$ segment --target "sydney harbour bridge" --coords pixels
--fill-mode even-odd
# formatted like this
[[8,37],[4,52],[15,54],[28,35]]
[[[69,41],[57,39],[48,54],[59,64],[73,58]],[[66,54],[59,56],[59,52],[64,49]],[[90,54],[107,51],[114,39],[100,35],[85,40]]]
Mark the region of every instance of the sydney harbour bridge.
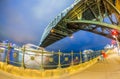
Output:
[[[118,33],[119,33],[120,28],[120,14],[119,1],[115,0],[76,0],[73,4],[62,12],[57,16],[55,18],[47,27],[44,32],[42,38],[40,42],[40,46],[45,47],[67,36],[71,36],[73,33],[78,31],[81,30],[87,31],[104,36],[108,38],[114,39],[114,38],[111,34],[111,33],[113,29],[118,30]],[[117,38],[120,42],[120,38],[119,34],[118,34]],[[105,21],[108,20],[109,20],[109,22]]]
[[[41,39],[40,42],[39,46],[35,47],[40,49],[38,50],[29,49],[25,46],[21,47],[23,48],[19,48],[9,45],[11,44],[0,44],[0,55],[3,55],[2,59],[0,56],[0,75],[1,79],[69,79],[75,79],[73,78],[80,79],[120,79],[120,75],[119,77],[120,71],[120,44],[119,46],[120,38],[120,0],[75,0],[73,4],[56,16],[53,21],[51,21],[45,29]],[[91,51],[84,53],[83,52],[75,53],[72,51],[69,53],[62,53],[59,49],[59,53],[52,52],[48,52],[38,47],[46,47],[66,37],[70,37],[76,32],[82,30],[87,32],[91,32],[105,37],[112,39],[116,41],[116,47],[108,48],[104,50],[105,52],[102,56],[101,51],[102,50],[96,51]]]

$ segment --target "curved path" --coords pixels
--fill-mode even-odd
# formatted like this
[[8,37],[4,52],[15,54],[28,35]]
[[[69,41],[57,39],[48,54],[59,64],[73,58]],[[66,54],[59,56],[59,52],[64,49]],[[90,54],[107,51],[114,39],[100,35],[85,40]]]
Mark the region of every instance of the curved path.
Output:
[[109,57],[103,61],[100,61],[98,62],[94,65],[90,67],[82,72],[79,72],[73,75],[69,76],[66,78],[63,79],[120,79],[120,56],[119,56],[116,54],[112,54],[110,55],[109,56]]
[[[59,78],[53,78],[56,79],[120,79],[120,55],[119,57],[116,53],[112,53],[108,55],[108,58],[103,61],[100,61],[95,64],[87,69],[81,72],[76,72],[78,73],[68,76],[62,76]],[[6,72],[0,70],[0,78],[3,79],[43,79],[41,78],[25,78],[13,75]],[[54,79],[52,78],[45,78],[48,79]]]

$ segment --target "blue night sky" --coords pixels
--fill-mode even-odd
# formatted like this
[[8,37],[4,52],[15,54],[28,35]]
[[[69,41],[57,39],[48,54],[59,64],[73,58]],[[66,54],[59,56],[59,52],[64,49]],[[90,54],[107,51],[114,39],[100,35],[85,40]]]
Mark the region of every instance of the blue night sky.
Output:
[[[42,35],[45,28],[54,18],[56,16],[66,8],[71,5],[74,1],[75,0],[0,0],[0,40],[8,40],[12,42],[19,44],[17,45],[22,45],[27,43],[31,43],[37,45],[39,45],[40,40]],[[48,50],[58,51],[59,49],[64,52],[69,52],[72,50],[76,52],[79,52],[80,50],[89,49],[93,49],[97,50],[103,48],[106,44],[110,43],[110,39],[88,32],[83,31],[79,31],[79,32],[73,34],[74,38],[72,39],[68,37],[65,38],[51,45],[46,48]]]

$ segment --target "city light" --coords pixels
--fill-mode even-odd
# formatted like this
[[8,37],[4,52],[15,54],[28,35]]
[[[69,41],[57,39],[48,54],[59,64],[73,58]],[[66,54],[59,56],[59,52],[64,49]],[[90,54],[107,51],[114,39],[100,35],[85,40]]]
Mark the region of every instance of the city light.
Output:
[[51,31],[51,33],[55,32],[54,29],[51,29],[50,33]]
[[111,32],[113,36],[117,36],[118,35],[118,31],[116,30],[112,30]]
[[73,34],[70,34],[69,36],[71,39],[74,38]]
[[71,34],[70,38],[74,38],[73,34],[72,36]]
[[116,43],[115,39],[114,41],[113,39],[111,42],[112,45],[115,45]]

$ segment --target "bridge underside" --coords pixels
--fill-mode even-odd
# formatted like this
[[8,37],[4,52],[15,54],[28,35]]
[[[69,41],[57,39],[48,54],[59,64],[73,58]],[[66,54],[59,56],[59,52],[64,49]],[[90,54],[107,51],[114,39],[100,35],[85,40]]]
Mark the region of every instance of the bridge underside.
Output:
[[118,31],[118,35],[117,37],[120,42],[120,13],[119,9],[120,5],[117,4],[120,3],[120,1],[116,0],[117,1],[113,0],[81,0],[70,6],[72,7],[68,8],[59,15],[49,24],[47,28],[46,28],[41,40],[40,45],[40,46],[45,47],[67,36],[71,36],[73,33],[78,31],[81,30],[87,31],[104,36],[108,38],[114,39],[112,35],[111,36],[111,31],[114,29]]

